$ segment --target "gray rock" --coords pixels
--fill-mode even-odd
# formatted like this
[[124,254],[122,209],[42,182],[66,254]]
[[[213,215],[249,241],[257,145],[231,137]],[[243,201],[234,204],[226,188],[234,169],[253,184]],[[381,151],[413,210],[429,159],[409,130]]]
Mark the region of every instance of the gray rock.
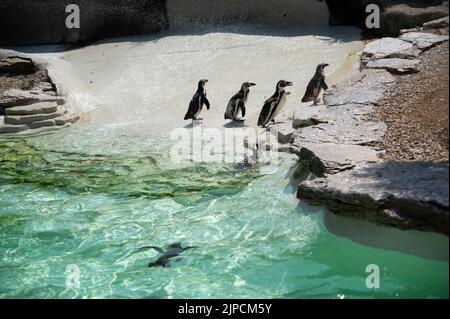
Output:
[[29,125],[34,122],[44,121],[47,120],[62,116],[64,114],[59,112],[53,112],[55,113],[44,114],[22,115],[12,115],[10,116],[6,115],[5,118],[5,124],[19,125],[26,124],[24,125]]
[[[398,36],[399,30],[412,28],[421,25],[425,22],[448,16],[448,6],[444,5],[440,0],[405,1],[391,0],[379,0],[375,1],[371,0],[325,0],[329,7],[330,16],[329,20],[330,24],[336,25],[354,25],[364,29],[381,37],[392,36]],[[368,29],[365,22],[367,17],[366,8],[368,4],[376,4],[381,8],[380,28]]]
[[447,234],[449,233],[449,191],[448,181],[449,168],[448,163],[443,164],[421,163],[380,163],[376,164],[359,165],[356,169],[301,183],[298,188],[297,197],[310,204],[324,206],[334,213],[365,219],[379,223],[407,229],[431,230]]
[[59,96],[54,96],[43,93],[33,93],[28,91],[15,89],[12,89],[7,91],[0,95],[0,106],[7,108],[13,106],[23,105],[41,102],[55,102],[59,104],[63,104],[65,99]]
[[299,109],[295,111],[294,116],[292,123],[292,127],[295,129],[302,128],[310,126],[319,124],[325,122],[320,119],[320,114],[326,111],[327,106],[322,105],[317,106],[306,107]]
[[304,128],[293,133],[293,146],[301,146],[307,143],[328,143],[337,144],[360,145],[373,146],[378,142],[385,133],[386,129],[386,125],[381,122],[367,122],[363,123],[356,121],[344,122],[326,123]]
[[57,112],[58,106],[56,102],[39,102],[41,103],[36,103],[27,105],[17,106],[11,107],[5,110],[5,114],[8,115],[22,115],[45,114]]
[[404,58],[417,56],[413,50],[413,44],[407,41],[404,41],[397,38],[386,37],[371,42],[367,44],[363,50],[362,54],[362,58],[365,63],[371,60],[386,58],[395,57]]
[[344,83],[329,90],[324,95],[324,102],[329,105],[361,104],[365,104],[369,103],[374,104],[383,97],[388,85],[395,82],[395,78],[388,72],[384,70],[366,69],[359,74],[359,79],[353,79],[350,84]]
[[421,61],[417,59],[406,59],[390,58],[385,59],[378,59],[374,61],[371,61],[367,63],[366,67],[370,69],[384,69],[392,73],[397,74],[402,74],[417,73],[418,71],[417,66]]
[[28,126],[33,129],[45,127],[52,127],[56,125],[54,120],[50,119],[51,120],[46,120],[33,122]]
[[0,74],[4,73],[13,74],[26,74],[35,72],[36,69],[31,59],[27,58],[19,57],[7,57],[5,58],[0,60]]
[[395,1],[390,1],[382,0],[386,3],[380,20],[381,24],[380,29],[373,30],[379,35],[384,36],[399,36],[399,30],[404,29],[413,28],[419,26],[426,22],[448,16],[449,12],[448,7],[437,2],[440,1],[422,1],[427,3],[419,3],[416,1],[403,1],[404,3],[399,4]]
[[16,125],[0,124],[0,134],[8,134],[21,132],[29,129],[30,128],[26,125]]
[[443,18],[430,21],[423,24],[423,30],[437,29],[444,28],[449,26],[449,16]]
[[60,117],[54,119],[56,125],[59,126],[66,125],[64,124],[70,123],[72,124],[78,121],[80,118],[79,116],[72,114],[67,114]]
[[369,147],[365,147],[357,145],[337,144],[327,143],[319,144],[305,143],[300,148],[293,145],[291,147],[291,151],[296,154],[301,158],[302,149],[307,149],[317,157],[322,162],[327,174],[334,174],[354,168],[357,164],[366,163],[376,163],[381,161],[376,151]]
[[419,49],[424,50],[441,43],[448,41],[449,37],[448,36],[432,34],[433,33],[417,32],[410,32],[404,34],[400,36],[400,39],[406,42],[413,44],[419,48]]

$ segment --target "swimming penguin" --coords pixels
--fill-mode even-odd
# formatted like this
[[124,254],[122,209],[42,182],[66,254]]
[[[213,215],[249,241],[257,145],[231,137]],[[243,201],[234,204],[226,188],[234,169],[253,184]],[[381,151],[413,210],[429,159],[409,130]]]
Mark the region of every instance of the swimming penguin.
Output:
[[283,108],[286,102],[286,96],[290,94],[290,92],[286,92],[285,89],[288,86],[292,86],[292,82],[286,81],[281,79],[277,84],[275,93],[265,102],[258,119],[258,126],[265,127],[270,121],[275,122],[274,119],[276,116]]
[[203,105],[207,105],[206,106],[209,111],[210,107],[210,104],[206,96],[206,92],[205,85],[208,81],[209,80],[203,79],[198,82],[198,88],[189,105],[189,108],[184,118],[184,120],[192,119],[193,121],[196,120],[200,120],[202,119],[198,117],[203,108]]
[[237,118],[240,109],[242,117],[243,119],[246,113],[245,104],[247,101],[250,87],[255,86],[255,83],[246,82],[242,84],[240,91],[233,96],[228,103],[226,111],[224,115],[225,120],[229,119],[238,122],[242,122],[245,120]]
[[327,91],[328,87],[325,81],[325,77],[324,68],[330,65],[329,64],[323,63],[317,66],[315,74],[308,84],[306,92],[302,100],[303,103],[307,102],[314,101],[314,105],[318,105],[320,101],[319,97],[321,93],[322,89]]
[[146,249],[151,248],[162,254],[155,262],[148,263],[148,267],[156,267],[160,266],[166,268],[170,267],[170,259],[177,257],[184,251],[188,249],[199,248],[196,246],[190,246],[183,248],[180,243],[175,243],[170,245],[169,245],[167,250],[165,252],[162,248],[154,246],[148,246],[140,248],[142,249]]

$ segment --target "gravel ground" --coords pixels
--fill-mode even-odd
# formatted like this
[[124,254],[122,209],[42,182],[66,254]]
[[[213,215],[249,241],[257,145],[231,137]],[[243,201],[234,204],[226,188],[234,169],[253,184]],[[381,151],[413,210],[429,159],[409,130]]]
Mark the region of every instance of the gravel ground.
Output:
[[419,67],[420,73],[397,76],[397,82],[389,91],[376,110],[372,118],[386,123],[388,128],[381,145],[386,151],[382,158],[388,161],[397,161],[406,162],[415,161],[448,162],[449,157],[449,42],[430,49],[423,53],[420,58],[422,62]]

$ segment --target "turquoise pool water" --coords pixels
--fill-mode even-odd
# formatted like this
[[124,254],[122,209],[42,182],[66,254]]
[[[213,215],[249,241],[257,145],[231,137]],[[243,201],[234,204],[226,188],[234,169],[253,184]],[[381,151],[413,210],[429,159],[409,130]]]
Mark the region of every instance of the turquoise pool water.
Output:
[[[296,157],[287,154],[281,155],[276,170],[237,171],[230,164],[187,164],[173,167],[168,159],[168,147],[156,135],[147,136],[130,131],[78,125],[59,132],[43,136],[0,141],[0,297],[51,298],[350,298],[448,298],[448,258],[432,259],[368,244],[360,244],[350,238],[330,232],[324,221],[328,213],[301,205],[295,197],[295,183],[292,178],[296,165]],[[177,241],[200,248],[184,252],[182,261],[172,264],[172,268],[147,268],[147,264],[158,256],[156,251],[138,249],[147,245],[165,246]],[[381,272],[380,289],[366,288],[366,267],[370,264],[378,264]],[[68,265],[76,265],[80,271],[79,288],[66,286]],[[432,240],[448,247],[448,237],[438,236]],[[379,233],[392,231],[376,226]],[[404,246],[415,245],[405,239]],[[113,130],[115,139],[110,139]]]

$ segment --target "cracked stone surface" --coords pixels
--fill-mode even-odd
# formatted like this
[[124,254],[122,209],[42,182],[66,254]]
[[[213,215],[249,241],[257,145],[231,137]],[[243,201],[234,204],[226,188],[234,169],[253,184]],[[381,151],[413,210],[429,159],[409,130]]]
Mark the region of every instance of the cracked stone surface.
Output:
[[354,169],[323,178],[302,182],[298,188],[297,197],[307,203],[324,205],[331,211],[384,224],[407,229],[414,229],[429,230],[449,234],[449,191],[448,181],[449,168],[448,163],[438,164],[416,162],[412,163],[404,163],[392,162],[384,163],[359,165]]
[[418,47],[419,49],[424,50],[429,48],[435,45],[448,41],[449,37],[448,36],[432,34],[433,33],[415,32],[409,32],[400,36],[401,40],[412,44]]
[[392,73],[397,74],[406,74],[419,72],[417,66],[421,61],[417,59],[409,59],[389,58],[386,59],[380,59],[373,61],[367,63],[366,67],[370,69],[384,69]]
[[387,88],[387,85],[395,82],[395,78],[388,72],[384,70],[368,70],[366,69],[361,72],[359,80],[355,81],[350,85],[344,85],[343,87],[337,86],[328,91],[324,96],[325,103],[332,106],[334,105],[353,104],[366,104],[370,103],[374,104],[382,98]]

